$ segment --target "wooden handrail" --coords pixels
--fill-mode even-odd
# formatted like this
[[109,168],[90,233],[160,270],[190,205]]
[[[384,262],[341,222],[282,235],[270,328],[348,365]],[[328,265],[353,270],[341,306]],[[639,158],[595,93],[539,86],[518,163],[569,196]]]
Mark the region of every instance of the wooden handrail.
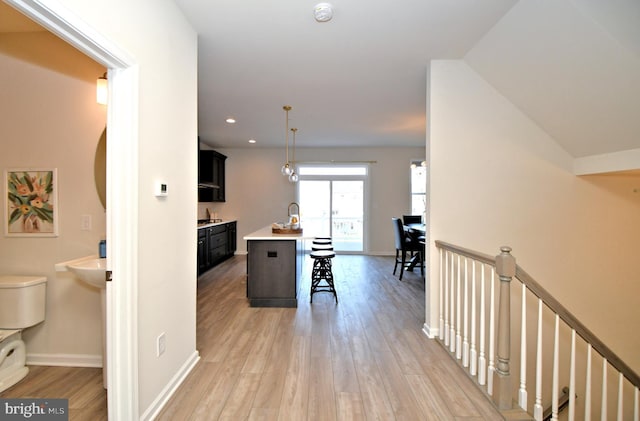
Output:
[[495,266],[495,256],[492,256],[478,252],[458,246],[448,243],[442,241],[436,240],[435,243],[437,248],[440,248],[454,252],[463,256],[473,258],[473,259],[490,265]]
[[[516,278],[518,279],[552,311],[556,314],[572,329],[589,344],[617,370],[636,387],[640,389],[640,376],[619,357],[582,323],[565,307],[559,302],[524,270],[518,265],[516,265]],[[495,257],[441,241],[437,240],[435,242],[437,248],[444,249],[489,265],[495,266]]]
[[567,309],[561,304],[539,284],[526,272],[520,266],[516,265],[516,278],[523,282],[532,293],[542,300],[547,307],[556,314],[571,328],[589,344],[617,370],[635,386],[640,388],[640,376],[619,357],[582,323]]

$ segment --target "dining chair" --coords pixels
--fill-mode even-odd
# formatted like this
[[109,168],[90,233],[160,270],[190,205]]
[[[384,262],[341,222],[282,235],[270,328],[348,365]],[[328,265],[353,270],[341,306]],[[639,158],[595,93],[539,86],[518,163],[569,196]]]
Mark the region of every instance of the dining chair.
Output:
[[416,264],[420,264],[421,272],[424,275],[423,251],[423,247],[417,239],[405,231],[403,222],[398,218],[392,218],[396,253],[393,273],[395,276],[398,265],[400,265],[400,271],[399,280],[402,280],[403,272],[408,268],[413,268]]
[[404,225],[415,224],[421,224],[422,222],[422,216],[420,215],[403,215],[403,217],[402,217]]

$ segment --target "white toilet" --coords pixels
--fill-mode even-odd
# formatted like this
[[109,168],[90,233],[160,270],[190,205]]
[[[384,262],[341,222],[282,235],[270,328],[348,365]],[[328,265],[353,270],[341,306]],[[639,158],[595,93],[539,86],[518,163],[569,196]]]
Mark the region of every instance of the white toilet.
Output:
[[24,378],[28,372],[26,365],[26,348],[21,336],[22,330],[35,325],[43,321],[45,316],[45,305],[46,277],[34,276],[13,276],[0,276],[0,393]]

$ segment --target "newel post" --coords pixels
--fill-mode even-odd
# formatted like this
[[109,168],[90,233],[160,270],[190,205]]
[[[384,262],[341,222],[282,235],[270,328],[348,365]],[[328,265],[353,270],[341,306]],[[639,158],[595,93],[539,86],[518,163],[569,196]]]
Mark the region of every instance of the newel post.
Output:
[[496,271],[499,277],[500,283],[499,309],[498,318],[497,341],[497,362],[496,369],[494,373],[493,399],[499,409],[512,409],[512,394],[510,369],[510,286],[512,278],[515,276],[516,268],[515,258],[510,253],[512,248],[503,246],[500,253],[496,258]]

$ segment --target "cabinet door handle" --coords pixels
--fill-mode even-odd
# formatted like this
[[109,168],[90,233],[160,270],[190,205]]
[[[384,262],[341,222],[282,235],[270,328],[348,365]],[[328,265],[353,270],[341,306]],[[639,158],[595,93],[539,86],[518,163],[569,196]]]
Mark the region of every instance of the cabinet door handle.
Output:
[[277,258],[277,251],[267,251],[267,257],[272,258]]

